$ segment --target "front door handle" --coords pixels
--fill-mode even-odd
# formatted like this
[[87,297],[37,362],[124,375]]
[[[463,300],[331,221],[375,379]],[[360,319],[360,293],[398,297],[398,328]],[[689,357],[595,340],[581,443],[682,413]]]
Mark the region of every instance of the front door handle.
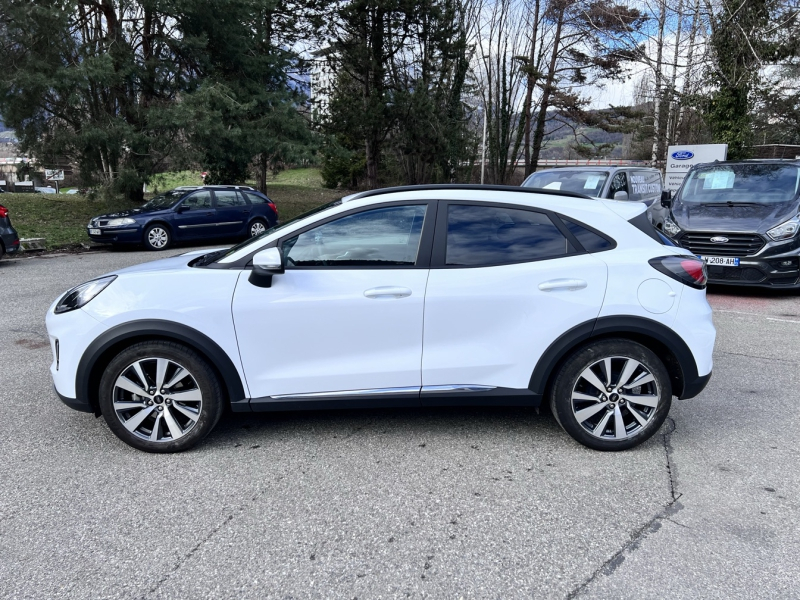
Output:
[[412,290],[404,287],[390,286],[383,286],[379,287],[373,288],[364,291],[364,296],[371,299],[392,298],[401,298],[410,296],[412,294]]
[[578,279],[553,279],[539,284],[538,288],[542,291],[548,292],[558,290],[575,291],[586,288],[588,284],[586,281]]

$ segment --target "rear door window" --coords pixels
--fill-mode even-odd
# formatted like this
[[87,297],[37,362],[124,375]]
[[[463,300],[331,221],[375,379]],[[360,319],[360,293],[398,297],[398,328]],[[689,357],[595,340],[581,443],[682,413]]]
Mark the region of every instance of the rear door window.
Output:
[[246,204],[245,200],[234,190],[217,190],[215,193],[218,208],[225,208],[230,207],[245,206]]
[[452,204],[448,208],[445,264],[449,266],[467,266],[476,267],[524,262],[563,256],[571,252],[572,248],[566,238],[546,214],[528,210],[489,206]]

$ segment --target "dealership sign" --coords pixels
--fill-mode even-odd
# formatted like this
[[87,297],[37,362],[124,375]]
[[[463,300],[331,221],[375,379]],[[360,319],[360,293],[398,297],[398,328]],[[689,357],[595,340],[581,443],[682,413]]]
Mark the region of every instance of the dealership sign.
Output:
[[727,144],[707,144],[703,145],[669,146],[667,154],[665,185],[666,189],[674,191],[679,188],[689,169],[697,164],[726,160],[727,154]]

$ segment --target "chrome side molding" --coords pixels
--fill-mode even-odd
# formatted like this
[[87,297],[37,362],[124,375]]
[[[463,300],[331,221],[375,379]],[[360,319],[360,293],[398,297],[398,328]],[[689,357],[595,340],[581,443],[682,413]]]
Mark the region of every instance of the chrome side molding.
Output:
[[442,385],[424,386],[421,388],[421,392],[478,392],[496,389],[495,386],[480,385],[472,384],[459,384],[455,385]]
[[420,389],[417,385],[410,387],[383,388],[326,392],[291,394],[269,396],[273,399],[294,399],[333,398],[347,396],[362,396],[388,394],[411,394],[419,393]]
[[480,392],[496,389],[495,386],[480,385],[474,384],[452,384],[450,385],[417,386],[388,388],[382,388],[338,391],[275,395],[270,396],[271,399],[320,399],[353,396],[365,396],[391,394],[416,394],[422,392]]

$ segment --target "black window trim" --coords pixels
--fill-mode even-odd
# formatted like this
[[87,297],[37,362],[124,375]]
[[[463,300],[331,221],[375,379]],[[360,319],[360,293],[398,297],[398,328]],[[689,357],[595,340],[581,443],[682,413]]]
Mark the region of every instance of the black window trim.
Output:
[[[437,212],[436,225],[430,268],[435,269],[472,269],[538,262],[546,260],[553,260],[588,253],[564,224],[556,212],[526,205],[511,203],[478,201],[472,200],[440,200]],[[451,205],[475,205],[490,208],[500,208],[529,211],[545,215],[568,241],[573,250],[560,255],[538,258],[481,265],[446,265],[447,219],[447,208]],[[602,237],[609,238],[601,234]],[[594,232],[591,228],[586,227]],[[577,223],[574,219],[570,219]]]
[[[416,263],[412,265],[386,265],[298,266],[286,267],[290,270],[397,269],[480,268],[549,260],[585,254],[594,254],[587,251],[561,220],[562,216],[554,211],[530,206],[522,204],[473,200],[457,200],[429,198],[412,200],[407,199],[387,201],[349,209],[316,221],[310,224],[278,238],[231,263],[213,263],[207,268],[234,269],[251,269],[253,256],[263,250],[274,247],[281,249],[284,242],[323,224],[348,216],[376,208],[412,205],[427,205]],[[562,255],[522,261],[506,262],[493,265],[444,265],[447,226],[446,206],[450,204],[471,205],[524,210],[545,214],[570,243],[574,251]],[[617,247],[616,241],[606,234],[574,218],[563,215],[567,219],[606,239],[612,246],[606,250],[611,250]]]
[[[426,205],[426,209],[420,239],[416,262],[412,265],[312,265],[303,266],[286,265],[285,270],[301,271],[306,270],[386,270],[409,269],[430,269],[431,252],[434,233],[436,214],[436,200],[395,200],[362,206],[327,217],[279,238],[275,244],[271,244],[259,250],[275,246],[282,250],[284,242],[325,224],[349,216],[377,209],[398,206],[413,206]],[[248,257],[248,266],[251,266],[252,254]]]

